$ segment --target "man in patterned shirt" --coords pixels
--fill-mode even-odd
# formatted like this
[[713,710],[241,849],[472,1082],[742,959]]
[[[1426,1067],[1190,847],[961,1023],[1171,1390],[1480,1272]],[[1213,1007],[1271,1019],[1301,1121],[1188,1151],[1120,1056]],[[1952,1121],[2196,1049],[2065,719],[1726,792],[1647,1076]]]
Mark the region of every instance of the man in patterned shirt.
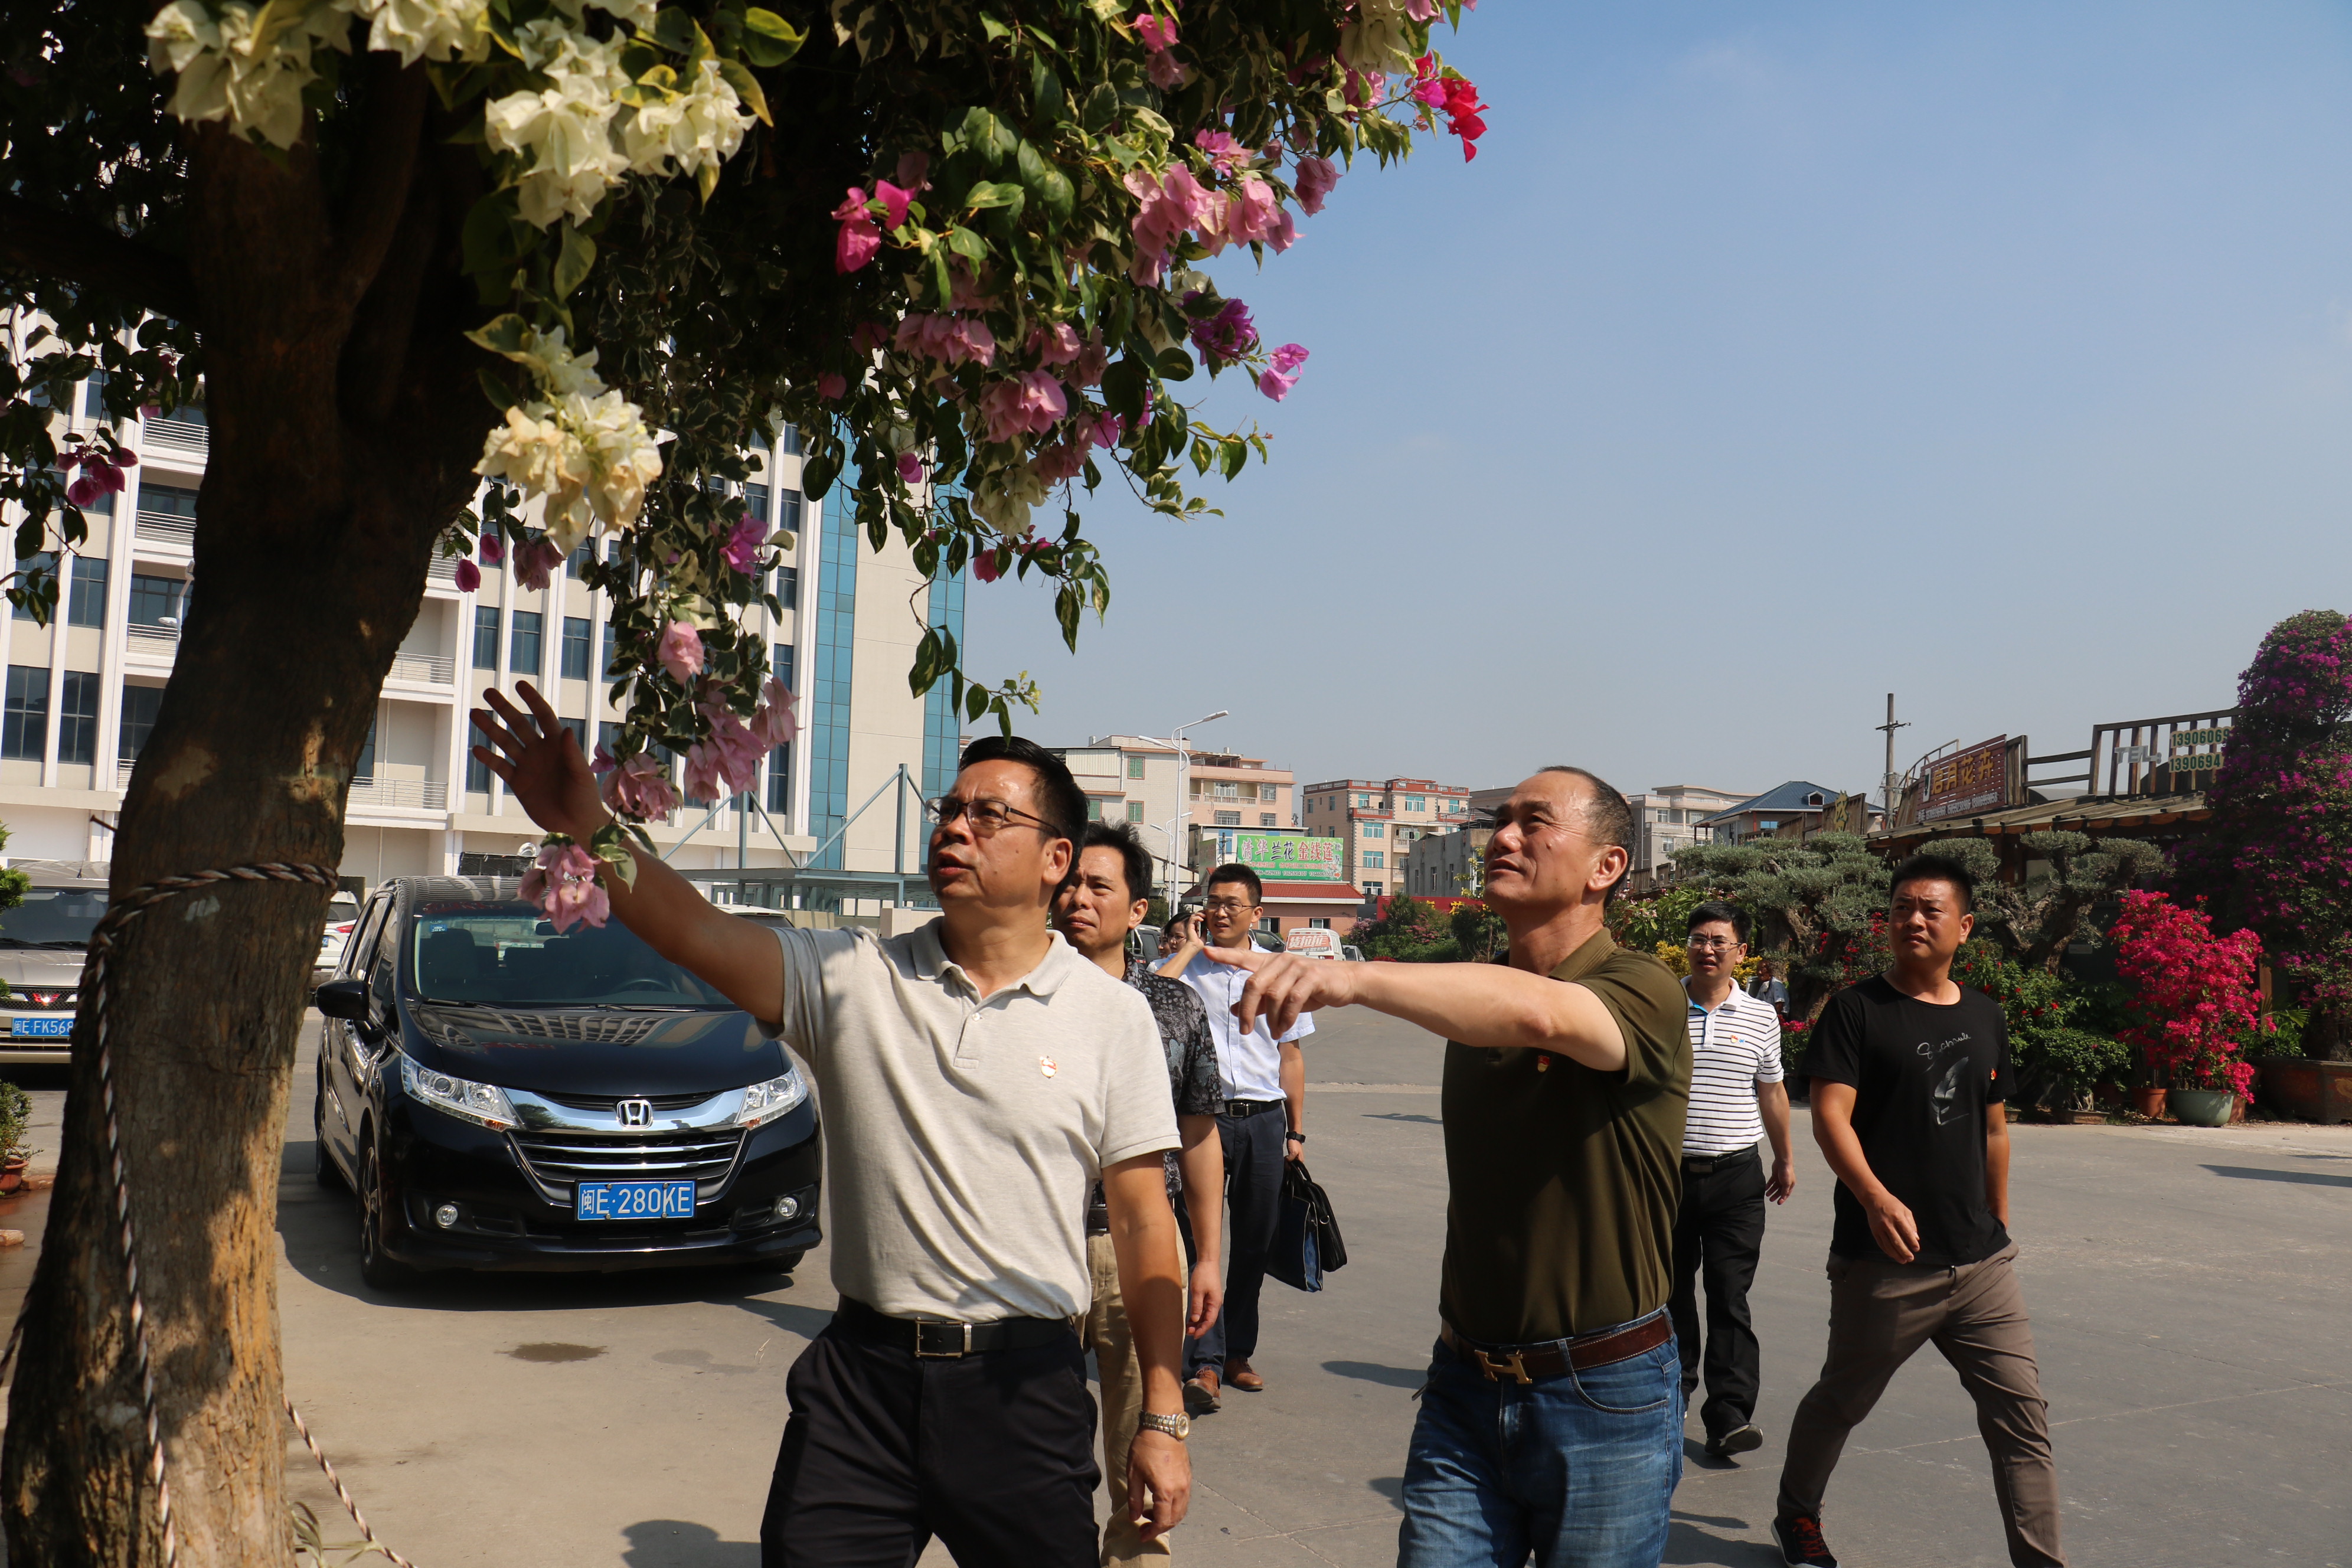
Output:
[[[1130,827],[1097,822],[1087,825],[1072,876],[1058,898],[1055,922],[1064,937],[1079,952],[1143,993],[1161,1036],[1182,1148],[1166,1155],[1171,1206],[1182,1195],[1199,1250],[1191,1270],[1187,1335],[1196,1340],[1213,1325],[1223,1304],[1219,1268],[1223,1169],[1215,1116],[1223,1102],[1205,1011],[1196,993],[1182,982],[1160,976],[1127,954],[1128,938],[1148,912],[1151,859]],[[1139,1366],[1128,1324],[1101,1189],[1097,1186],[1087,1226],[1095,1295],[1081,1336],[1097,1356],[1100,1380],[1105,1469],[1114,1507],[1104,1534],[1102,1563],[1108,1567],[1170,1555],[1165,1539],[1146,1542],[1118,1500],[1127,1498],[1126,1457],[1136,1430],[1142,1395]]]

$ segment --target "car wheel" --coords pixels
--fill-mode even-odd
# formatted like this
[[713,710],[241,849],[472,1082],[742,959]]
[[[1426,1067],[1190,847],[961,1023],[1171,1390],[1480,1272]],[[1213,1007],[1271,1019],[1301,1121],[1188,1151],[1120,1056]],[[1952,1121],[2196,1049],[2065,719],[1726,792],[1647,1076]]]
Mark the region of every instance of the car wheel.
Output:
[[377,1289],[396,1290],[415,1283],[418,1271],[388,1257],[382,1249],[382,1235],[386,1201],[372,1137],[363,1136],[361,1142],[360,1166],[357,1194],[360,1212],[360,1275],[365,1283]]
[[314,1177],[320,1187],[331,1191],[341,1189],[346,1184],[341,1170],[335,1163],[327,1143],[324,1127],[324,1088],[320,1085],[314,1101]]

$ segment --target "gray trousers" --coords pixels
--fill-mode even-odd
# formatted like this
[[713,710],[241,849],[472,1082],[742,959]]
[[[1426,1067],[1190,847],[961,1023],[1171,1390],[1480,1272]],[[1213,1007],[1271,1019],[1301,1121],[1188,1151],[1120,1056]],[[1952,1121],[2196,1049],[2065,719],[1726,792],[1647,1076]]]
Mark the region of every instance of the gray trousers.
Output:
[[1924,1344],[1932,1342],[1954,1369],[1977,1406],[1979,1430],[1989,1452],[2011,1562],[2022,1568],[2062,1568],[2057,1482],[2026,1306],[2014,1270],[2014,1244],[1989,1258],[1955,1268],[1899,1265],[1885,1258],[1830,1257],[1831,1324],[1826,1358],[1820,1378],[1801,1403],[1790,1426],[1778,1502],[1780,1517],[1819,1516],[1829,1479],[1850,1432],[1868,1415],[1895,1372]]

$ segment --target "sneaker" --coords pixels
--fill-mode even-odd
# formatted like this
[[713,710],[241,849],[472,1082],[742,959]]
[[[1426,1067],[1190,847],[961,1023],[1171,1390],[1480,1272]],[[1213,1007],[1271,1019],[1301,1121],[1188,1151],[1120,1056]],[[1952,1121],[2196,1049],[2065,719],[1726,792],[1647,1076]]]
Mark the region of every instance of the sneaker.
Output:
[[1221,1403],[1219,1394],[1220,1378],[1215,1369],[1204,1367],[1183,1384],[1182,1392],[1187,1415],[1196,1417],[1218,1412]]
[[1781,1551],[1784,1563],[1791,1568],[1837,1568],[1837,1561],[1826,1546],[1818,1518],[1807,1515],[1774,1519],[1772,1529],[1775,1540]]
[[1753,1451],[1763,1446],[1764,1438],[1759,1429],[1752,1424],[1744,1424],[1707,1442],[1707,1451],[1715,1457],[1725,1459],[1734,1455]]

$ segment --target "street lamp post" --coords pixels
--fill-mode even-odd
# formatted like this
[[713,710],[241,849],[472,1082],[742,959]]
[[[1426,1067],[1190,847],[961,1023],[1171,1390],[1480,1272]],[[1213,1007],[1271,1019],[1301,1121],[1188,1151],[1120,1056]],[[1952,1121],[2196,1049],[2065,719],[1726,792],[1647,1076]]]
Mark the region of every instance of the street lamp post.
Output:
[[1229,716],[1229,710],[1221,710],[1177,727],[1169,738],[1143,737],[1175,749],[1178,757],[1177,813],[1163,828],[1168,843],[1168,879],[1171,914],[1181,831],[1188,815],[1186,787],[1189,776],[1190,748],[1184,732],[1192,728]]

